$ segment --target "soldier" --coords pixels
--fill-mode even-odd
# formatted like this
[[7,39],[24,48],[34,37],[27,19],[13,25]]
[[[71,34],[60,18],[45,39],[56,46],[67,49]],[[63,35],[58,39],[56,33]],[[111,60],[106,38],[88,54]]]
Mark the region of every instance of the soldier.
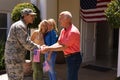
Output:
[[36,13],[34,13],[32,9],[26,8],[22,10],[21,13],[21,18],[20,20],[16,22],[11,25],[9,33],[7,39],[5,47],[5,58],[6,70],[8,75],[8,79],[11,80],[23,80],[24,76],[23,78],[24,74],[23,69],[23,64],[25,60],[25,56],[26,50],[30,50],[33,51],[34,49],[38,49],[42,46],[40,46],[34,43],[29,39],[28,28],[28,24],[30,23],[32,24],[35,17]]

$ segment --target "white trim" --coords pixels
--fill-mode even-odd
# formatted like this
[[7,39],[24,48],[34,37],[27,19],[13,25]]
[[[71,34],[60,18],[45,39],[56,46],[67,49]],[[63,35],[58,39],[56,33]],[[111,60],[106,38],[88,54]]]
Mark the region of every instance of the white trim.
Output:
[[96,23],[94,23],[94,39],[93,48],[94,46],[93,51],[93,55],[95,59],[96,55]]
[[118,64],[117,69],[117,77],[120,77],[120,27],[119,29],[119,39],[118,52],[118,61],[117,66]]
[[7,35],[8,33],[12,22],[11,19],[11,13],[7,13]]
[[35,5],[36,7],[37,5],[37,1],[35,0],[31,0],[31,3]]
[[47,1],[45,0],[40,0],[40,6],[41,14],[41,18],[42,20],[47,18]]

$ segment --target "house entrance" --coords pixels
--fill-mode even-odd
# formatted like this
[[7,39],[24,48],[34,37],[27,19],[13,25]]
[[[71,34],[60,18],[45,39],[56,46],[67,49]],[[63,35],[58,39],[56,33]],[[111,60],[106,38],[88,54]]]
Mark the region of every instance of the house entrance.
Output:
[[99,22],[101,23],[97,23],[96,28],[96,59],[95,64],[102,66],[113,68],[117,69],[115,68],[117,68],[117,63],[118,49],[118,34],[119,30],[118,29],[114,29],[110,27],[110,25],[106,22],[101,22],[103,23]]

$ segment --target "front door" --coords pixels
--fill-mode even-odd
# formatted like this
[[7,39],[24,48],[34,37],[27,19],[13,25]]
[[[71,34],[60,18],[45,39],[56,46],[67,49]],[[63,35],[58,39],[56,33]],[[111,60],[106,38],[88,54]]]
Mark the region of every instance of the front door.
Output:
[[116,68],[117,64],[117,60],[118,48],[118,31],[119,31],[118,29],[114,29],[110,27],[110,25],[106,22],[100,22],[102,23],[97,23],[96,28],[96,64],[99,65],[107,67]]
[[95,42],[96,44],[95,40],[96,36],[95,38],[96,28],[96,27],[95,23],[87,23],[83,21],[81,27],[81,48],[83,55],[83,62],[90,62],[95,60]]

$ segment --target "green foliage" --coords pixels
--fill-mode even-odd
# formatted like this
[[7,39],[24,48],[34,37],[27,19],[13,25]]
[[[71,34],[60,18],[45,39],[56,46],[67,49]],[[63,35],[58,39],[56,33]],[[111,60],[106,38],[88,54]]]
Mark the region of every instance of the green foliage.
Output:
[[33,10],[33,11],[37,13],[37,14],[33,23],[34,24],[29,24],[29,27],[32,28],[37,28],[40,21],[41,21],[40,16],[40,12],[38,8],[34,5],[30,3],[20,3],[16,5],[12,11],[11,16],[13,22],[15,22],[19,20],[20,20],[21,16],[21,15],[20,11],[25,8],[29,8]]
[[3,69],[5,69],[4,58],[4,53],[5,45],[5,41],[1,40],[0,41],[0,70]]
[[114,28],[119,28],[120,26],[120,1],[118,0],[113,0],[108,4],[108,8],[105,10],[105,14],[110,25]]

